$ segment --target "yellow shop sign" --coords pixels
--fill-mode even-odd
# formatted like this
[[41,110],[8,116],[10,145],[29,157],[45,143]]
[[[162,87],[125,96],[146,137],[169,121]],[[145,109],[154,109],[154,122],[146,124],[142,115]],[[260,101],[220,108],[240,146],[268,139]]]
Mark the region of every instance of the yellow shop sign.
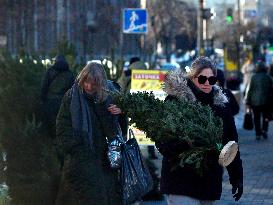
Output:
[[[153,92],[156,98],[163,100],[164,100],[167,94],[162,90],[162,85],[164,81],[166,73],[168,73],[166,71],[154,70],[132,70],[131,83],[131,88],[130,92],[132,93],[137,92],[141,92],[145,91],[149,92]],[[147,138],[145,133],[137,128],[133,125],[131,125],[131,127],[139,144],[142,145],[154,145],[154,141],[153,143],[149,138]]]

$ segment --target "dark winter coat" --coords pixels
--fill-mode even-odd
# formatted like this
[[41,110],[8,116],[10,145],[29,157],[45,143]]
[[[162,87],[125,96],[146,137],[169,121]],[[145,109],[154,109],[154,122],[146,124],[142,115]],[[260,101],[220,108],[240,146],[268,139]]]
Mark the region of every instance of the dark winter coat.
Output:
[[225,77],[225,73],[221,69],[217,69],[217,81],[218,79],[219,86],[222,90],[224,95],[227,97],[228,101],[228,103],[226,103],[230,108],[232,115],[234,116],[239,113],[240,108],[238,103],[235,97],[231,91],[230,89],[225,88],[226,81]]
[[249,87],[247,88],[246,99],[246,104],[252,106],[271,106],[273,105],[269,105],[271,101],[273,92],[273,85],[272,78],[265,72],[256,72],[252,77],[250,81]]
[[238,103],[236,99],[231,91],[231,90],[225,88],[221,89],[223,90],[223,94],[227,97],[228,101],[227,105],[229,106],[230,110],[232,115],[234,116],[239,113],[240,108]]
[[48,69],[44,77],[42,84],[41,95],[42,101],[46,102],[45,101],[58,98],[58,99],[63,97],[67,90],[70,89],[74,82],[74,76],[72,72],[70,71],[67,63],[62,61],[58,61],[60,62],[56,62],[53,66]]
[[42,84],[41,94],[41,98],[43,103],[43,110],[45,114],[44,117],[45,123],[49,130],[53,138],[55,137],[55,125],[56,117],[58,113],[64,94],[66,93],[68,89],[70,89],[74,82],[74,77],[73,73],[69,70],[68,64],[64,61],[57,61],[53,66],[48,69],[44,77]]
[[71,89],[64,96],[60,110],[57,119],[56,129],[57,133],[57,144],[59,149],[63,151],[65,158],[64,169],[64,174],[65,180],[71,189],[75,192],[75,196],[78,200],[80,205],[121,205],[121,187],[118,180],[118,172],[110,168],[106,153],[107,153],[107,149],[106,136],[110,138],[114,136],[117,131],[117,129],[113,115],[107,110],[106,102],[98,103],[93,103],[93,99],[89,97],[88,100],[92,125],[92,131],[93,145],[91,150],[87,136],[82,138],[76,138],[73,134],[70,109],[71,97]]
[[42,84],[41,95],[41,99],[43,103],[43,121],[45,126],[49,133],[52,138],[55,138],[55,134],[56,126],[55,128],[57,114],[61,105],[62,99],[67,90],[73,85],[74,81],[74,75],[69,69],[67,62],[62,60],[63,61],[58,61],[51,67],[47,71],[44,77]]
[[[161,191],[166,194],[180,195],[184,195],[203,200],[216,200],[220,199],[222,188],[222,182],[223,168],[218,163],[218,157],[216,154],[212,153],[208,155],[209,162],[208,166],[209,168],[203,174],[203,176],[198,175],[194,168],[187,166],[174,168],[177,163],[178,155],[186,149],[187,145],[175,141],[168,143],[164,143],[156,142],[156,145],[163,156],[161,179]],[[180,98],[185,98],[193,102],[198,101],[205,105],[209,105],[217,116],[219,116],[223,121],[223,130],[222,143],[225,144],[229,141],[233,140],[238,141],[238,137],[233,117],[230,112],[229,107],[224,105],[227,103],[227,98],[223,94],[220,88],[214,85],[213,90],[209,95],[199,90],[191,81],[187,79],[181,74],[173,77],[169,83],[171,83],[170,89],[166,90],[169,95],[167,96],[166,100],[177,100]],[[227,168],[230,178],[230,182],[233,183],[240,181],[242,184],[243,178],[243,173],[242,164],[239,151],[235,159]]]

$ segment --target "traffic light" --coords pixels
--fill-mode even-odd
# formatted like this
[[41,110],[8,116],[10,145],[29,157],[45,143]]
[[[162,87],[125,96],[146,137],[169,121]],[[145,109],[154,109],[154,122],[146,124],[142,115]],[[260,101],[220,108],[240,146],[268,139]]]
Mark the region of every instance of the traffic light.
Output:
[[211,19],[211,17],[215,14],[213,14],[211,9],[209,8],[205,8],[204,10],[203,8],[202,15],[203,19],[207,19],[205,20]]
[[233,12],[232,8],[228,8],[227,11],[226,22],[229,24],[233,23]]

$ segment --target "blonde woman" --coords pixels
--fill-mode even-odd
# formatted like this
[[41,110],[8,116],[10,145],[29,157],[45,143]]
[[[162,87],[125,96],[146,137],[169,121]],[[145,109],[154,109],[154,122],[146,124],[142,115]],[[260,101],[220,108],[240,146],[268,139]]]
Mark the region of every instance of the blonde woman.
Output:
[[118,175],[117,171],[110,168],[106,155],[107,151],[107,146],[106,137],[111,140],[118,132],[117,126],[121,111],[117,106],[112,104],[112,98],[108,94],[107,90],[111,90],[115,89],[114,84],[108,81],[102,65],[97,63],[90,63],[83,68],[78,76],[73,86],[64,96],[61,107],[58,114],[56,124],[57,130],[57,144],[59,149],[63,152],[65,157],[64,170],[64,179],[73,192],[80,205],[118,205],[122,204],[121,196],[121,188],[118,179]]
[[[219,155],[215,152],[207,153],[205,157],[207,169],[204,169],[202,175],[198,174],[196,169],[192,166],[176,167],[180,160],[179,156],[182,152],[192,149],[188,143],[184,143],[173,140],[172,142],[156,142],[156,145],[163,156],[161,175],[161,192],[167,195],[167,205],[212,205],[215,201],[220,199],[222,190],[222,180],[223,170],[218,161]],[[215,85],[217,81],[217,72],[214,63],[207,57],[201,56],[194,60],[189,73],[185,74],[181,71],[172,72],[167,75],[165,79],[165,85],[164,90],[168,95],[166,100],[179,102],[179,99],[185,99],[193,103],[200,103],[211,108],[215,115],[221,118],[223,122],[223,127],[222,144],[225,144],[229,141],[238,141],[238,136],[233,117],[229,107],[227,98],[219,87]],[[232,195],[237,202],[241,197],[243,193],[243,173],[242,162],[240,158],[240,152],[238,152],[235,159],[227,168],[229,175],[230,183],[232,186]]]

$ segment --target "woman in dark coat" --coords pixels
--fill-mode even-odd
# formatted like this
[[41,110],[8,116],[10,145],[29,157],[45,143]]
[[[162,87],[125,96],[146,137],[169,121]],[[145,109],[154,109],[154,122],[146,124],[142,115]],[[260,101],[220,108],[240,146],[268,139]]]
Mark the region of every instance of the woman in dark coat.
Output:
[[[261,134],[266,140],[267,136],[268,127],[269,119],[269,114],[272,108],[271,100],[272,100],[273,89],[273,85],[272,78],[266,73],[267,71],[266,65],[262,62],[260,62],[257,66],[255,74],[252,77],[246,91],[246,105],[247,109],[252,109],[254,116],[254,122],[256,135],[256,139],[260,141]],[[261,117],[262,119],[262,129],[261,126]]]
[[[211,153],[206,156],[209,162],[208,169],[204,171],[201,177],[194,168],[189,166],[181,167],[176,167],[179,159],[178,155],[188,148],[187,144],[180,143],[174,141],[169,143],[156,142],[157,147],[163,156],[161,179],[161,191],[167,195],[168,205],[185,204],[195,205],[212,204],[215,200],[219,200],[222,192],[222,178],[223,170],[218,161],[218,157],[216,153]],[[173,72],[166,76],[164,88],[168,95],[166,100],[177,100],[180,98],[185,98],[191,102],[200,102],[201,104],[210,106],[215,114],[223,120],[223,131],[222,142],[224,146],[229,141],[238,141],[238,137],[233,117],[230,112],[229,108],[227,105],[227,99],[219,87],[214,85],[217,80],[215,76],[216,72],[214,65],[208,57],[199,57],[192,63],[191,70],[186,76],[182,71]],[[238,151],[236,158],[227,168],[230,177],[230,181],[235,200],[239,200],[243,192],[243,174],[242,163],[240,158],[240,154]]]
[[119,108],[112,104],[112,99],[108,94],[107,90],[112,90],[116,88],[111,82],[107,80],[105,72],[101,64],[95,63],[91,63],[86,65],[79,75],[75,83],[69,91],[65,94],[57,119],[57,142],[59,149],[63,151],[65,158],[64,169],[64,177],[69,187],[73,190],[78,201],[79,205],[122,205],[121,188],[118,179],[118,171],[110,168],[107,156],[107,147],[106,136],[110,141],[115,137],[118,132],[118,118],[121,112]]

